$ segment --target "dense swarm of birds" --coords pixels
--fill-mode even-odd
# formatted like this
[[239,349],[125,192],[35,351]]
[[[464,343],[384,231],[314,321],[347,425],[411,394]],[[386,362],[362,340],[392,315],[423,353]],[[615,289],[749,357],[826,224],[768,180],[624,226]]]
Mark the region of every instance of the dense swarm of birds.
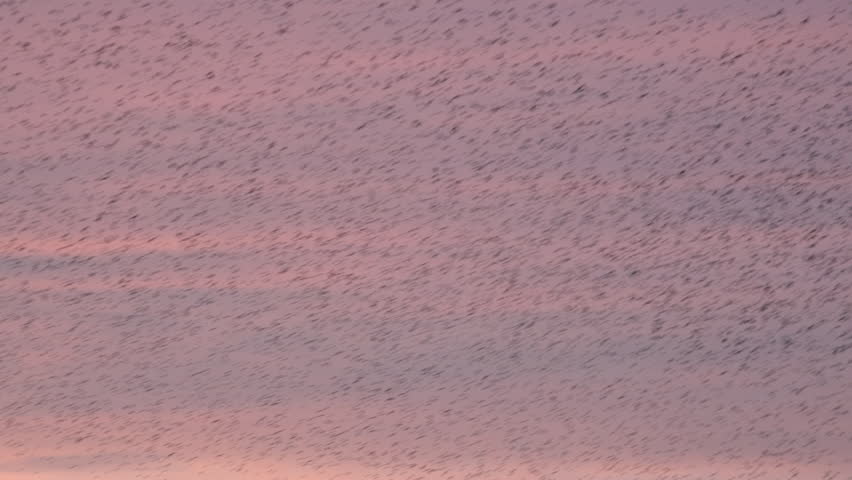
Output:
[[381,0],[75,1],[0,1],[0,479],[444,479],[557,480],[852,479],[852,7],[846,0],[760,1]]

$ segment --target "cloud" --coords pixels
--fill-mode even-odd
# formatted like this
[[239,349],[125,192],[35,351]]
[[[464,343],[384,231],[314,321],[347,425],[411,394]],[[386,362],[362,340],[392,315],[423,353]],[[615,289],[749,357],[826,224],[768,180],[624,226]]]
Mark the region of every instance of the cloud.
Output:
[[[707,450],[687,449],[661,450],[661,436],[672,435],[685,439],[684,432],[670,432],[665,428],[638,443],[625,440],[624,436],[632,436],[636,421],[585,425],[575,418],[573,428],[566,430],[558,445],[542,446],[535,429],[526,430],[527,448],[511,440],[520,424],[503,425],[498,417],[485,436],[471,436],[478,425],[457,417],[441,419],[437,410],[462,408],[442,402],[426,411],[409,411],[406,419],[392,406],[360,404],[357,408],[336,402],[322,401],[278,407],[258,407],[220,410],[177,410],[172,413],[122,413],[105,416],[77,416],[74,423],[85,427],[88,434],[79,444],[56,434],[50,419],[42,417],[40,427],[24,415],[17,421],[27,429],[63,443],[46,441],[19,460],[3,464],[12,473],[24,467],[45,472],[61,469],[92,471],[148,470],[168,461],[175,479],[202,469],[245,475],[262,471],[311,475],[394,473],[401,475],[428,474],[423,469],[435,469],[425,478],[441,478],[439,472],[459,475],[483,470],[503,475],[514,469],[519,479],[542,477],[587,479],[652,478],[681,475],[677,478],[704,478],[708,475],[737,475],[749,472],[761,479],[798,470],[800,474],[839,471],[850,464],[849,459],[823,457],[819,463],[805,460],[812,447],[800,452],[765,452],[744,445],[736,451],[739,440],[726,447],[707,445]],[[126,452],[145,444],[148,455],[114,453],[92,456],[69,453],[35,453],[88,447],[106,440]],[[410,449],[412,454],[397,458],[385,456],[381,462],[373,455],[387,449],[391,443]],[[123,441],[108,433],[107,425],[120,426],[127,432]],[[422,429],[431,425],[444,431],[441,437]],[[234,430],[239,425],[253,425],[251,434]],[[553,432],[563,421],[558,419],[543,428]],[[616,442],[611,430],[617,430],[623,436]],[[463,448],[468,454],[453,454]],[[452,428],[453,419],[462,421]],[[65,416],[65,423],[75,417]],[[11,429],[21,433],[21,426]]]
[[161,464],[166,458],[156,456],[122,452],[103,452],[98,454],[88,455],[63,455],[39,457],[26,457],[11,461],[0,463],[0,472],[9,473],[23,473],[36,471],[42,474],[50,472],[67,472],[80,471],[91,472],[115,470],[119,470],[129,467],[138,470],[146,464]]

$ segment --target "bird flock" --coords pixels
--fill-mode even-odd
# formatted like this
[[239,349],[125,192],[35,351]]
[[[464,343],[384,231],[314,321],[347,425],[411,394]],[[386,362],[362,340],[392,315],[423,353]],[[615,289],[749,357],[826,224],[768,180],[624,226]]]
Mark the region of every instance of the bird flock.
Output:
[[852,480],[852,6],[845,0],[699,2],[695,0],[208,0],[0,0],[0,480],[154,479],[281,480]]

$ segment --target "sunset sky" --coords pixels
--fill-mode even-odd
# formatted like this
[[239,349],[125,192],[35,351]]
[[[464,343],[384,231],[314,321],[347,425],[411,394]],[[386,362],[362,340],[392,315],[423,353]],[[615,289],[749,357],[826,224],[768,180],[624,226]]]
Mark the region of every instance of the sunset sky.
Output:
[[280,0],[8,0],[0,2],[0,480],[164,479],[263,480],[852,480],[852,28],[849,0],[758,1]]

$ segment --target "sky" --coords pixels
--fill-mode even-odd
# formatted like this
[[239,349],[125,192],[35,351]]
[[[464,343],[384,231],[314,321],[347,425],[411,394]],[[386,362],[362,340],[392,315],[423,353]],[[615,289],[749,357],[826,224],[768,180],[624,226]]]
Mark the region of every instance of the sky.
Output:
[[852,477],[852,122],[852,6],[844,0],[768,1],[297,0],[287,1],[4,0],[0,13],[0,480],[156,479],[167,480],[848,480]]

